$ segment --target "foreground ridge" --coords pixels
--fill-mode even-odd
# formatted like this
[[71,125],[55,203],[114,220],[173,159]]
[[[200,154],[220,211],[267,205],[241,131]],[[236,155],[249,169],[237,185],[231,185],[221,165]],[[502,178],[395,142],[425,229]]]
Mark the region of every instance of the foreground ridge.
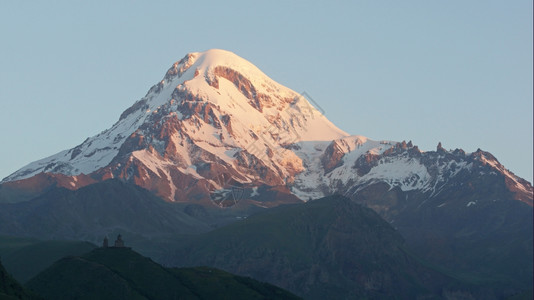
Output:
[[238,276],[213,268],[204,267],[186,268],[165,268],[160,265],[128,248],[120,247],[116,248],[98,248],[82,256],[67,257],[58,261],[28,282],[27,286],[47,299],[213,299],[217,298],[230,299],[296,299],[300,298],[282,289],[266,283],[262,283],[250,278]]

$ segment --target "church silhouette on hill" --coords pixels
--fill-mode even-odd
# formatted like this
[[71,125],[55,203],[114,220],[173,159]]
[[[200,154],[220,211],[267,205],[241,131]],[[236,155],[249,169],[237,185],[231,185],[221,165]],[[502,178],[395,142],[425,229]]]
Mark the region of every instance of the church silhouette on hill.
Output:
[[113,246],[109,246],[109,242],[107,236],[104,237],[102,248],[126,248],[123,240],[121,234],[119,234],[116,239]]

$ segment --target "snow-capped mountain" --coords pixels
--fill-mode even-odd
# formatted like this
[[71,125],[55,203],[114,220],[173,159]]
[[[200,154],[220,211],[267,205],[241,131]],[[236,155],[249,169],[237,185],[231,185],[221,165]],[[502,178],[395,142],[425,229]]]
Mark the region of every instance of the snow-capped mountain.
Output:
[[[94,242],[105,232],[127,232],[152,242],[142,244],[165,257],[165,246],[176,239],[175,234],[208,231],[219,225],[237,221],[266,207],[305,201],[339,193],[372,209],[402,234],[410,251],[429,262],[469,278],[481,278],[482,274],[489,274],[492,284],[496,273],[508,282],[532,286],[532,184],[508,171],[491,153],[480,150],[467,154],[461,149],[445,150],[440,143],[434,151],[422,151],[410,142],[378,141],[342,132],[310,103],[311,99],[273,81],[252,64],[230,52],[219,50],[188,54],[169,69],[162,80],[151,88],[145,96],[125,110],[113,126],[73,148],[29,164],[6,178],[0,183],[0,234],[59,239],[88,239]],[[331,236],[352,235],[345,225],[356,221],[339,219],[338,226],[327,229]],[[352,256],[343,245],[334,245],[329,238],[322,244],[333,253]],[[164,203],[131,183],[151,191],[171,203]],[[320,231],[327,230],[319,220],[314,220]],[[291,227],[306,232],[312,228]],[[152,245],[153,239],[160,239],[160,244]],[[219,209],[229,205],[235,209]]]
[[463,176],[473,176],[478,177],[489,176],[500,177],[509,189],[515,193],[516,199],[532,205],[532,187],[530,183],[516,176],[499,163],[497,159],[492,155],[479,149],[475,152],[467,154],[462,150],[447,151],[439,144],[436,151],[422,152],[410,142],[373,141],[361,136],[349,136],[329,142],[311,143],[301,142],[294,145],[297,155],[302,158],[306,165],[312,166],[297,176],[295,183],[292,187],[292,191],[302,199],[309,198],[316,198],[336,193],[341,193],[350,197],[372,184],[385,183],[389,189],[397,188],[404,192],[417,191],[432,199],[454,181]]
[[144,187],[170,201],[189,201],[209,198],[210,193],[232,186],[238,186],[245,190],[244,197],[253,200],[260,199],[262,192],[268,191],[303,200],[339,193],[354,197],[367,187],[380,183],[386,184],[388,189],[397,188],[404,192],[417,191],[432,199],[460,176],[498,176],[517,199],[532,205],[532,185],[505,169],[491,154],[482,151],[466,154],[461,150],[447,151],[439,145],[437,151],[423,152],[408,142],[374,141],[362,136],[351,136],[334,125],[302,95],[275,82],[249,62],[228,51],[214,49],[208,51],[188,54],[169,69],[162,80],[151,88],[146,95],[122,113],[118,122],[110,128],[74,147],[25,166],[2,181],[5,186],[28,186],[38,182],[43,187],[53,184],[73,189],[110,178],[119,178]]

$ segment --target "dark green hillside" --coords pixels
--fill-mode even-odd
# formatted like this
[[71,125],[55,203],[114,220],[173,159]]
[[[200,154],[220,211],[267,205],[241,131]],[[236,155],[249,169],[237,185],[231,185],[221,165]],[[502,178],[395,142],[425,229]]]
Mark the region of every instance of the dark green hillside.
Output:
[[98,248],[82,256],[63,258],[28,282],[27,286],[47,299],[198,299],[262,299],[299,299],[282,289],[247,278],[237,276],[211,268],[201,268],[173,269],[165,268],[127,248]]
[[531,289],[521,293],[508,298],[506,299],[509,300],[529,300],[534,299],[534,296],[533,289]]
[[321,299],[398,298],[407,299],[419,297],[439,297],[445,291],[454,291],[465,286],[454,280],[422,265],[413,259],[403,249],[403,237],[372,210],[356,204],[341,196],[333,196],[302,204],[277,207],[250,217],[244,220],[192,238],[183,246],[169,262],[180,266],[208,265],[269,282],[286,288],[308,299]]
[[1,263],[0,264],[0,300],[14,300],[19,299],[23,300],[28,299],[39,299],[24,289],[15,279],[10,276]]
[[56,260],[68,255],[80,255],[94,249],[95,245],[87,242],[77,241],[41,241],[33,239],[0,236],[0,253],[5,267],[14,278],[19,282],[24,283],[29,279],[53,264]]
[[6,254],[17,250],[24,247],[35,243],[39,241],[38,240],[33,238],[25,238],[12,236],[8,236],[0,235],[0,254],[3,258]]

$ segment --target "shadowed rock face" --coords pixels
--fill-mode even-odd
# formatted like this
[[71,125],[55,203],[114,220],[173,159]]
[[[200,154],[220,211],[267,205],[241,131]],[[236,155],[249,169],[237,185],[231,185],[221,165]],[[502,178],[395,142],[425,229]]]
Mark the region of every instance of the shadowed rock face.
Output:
[[461,286],[468,290],[468,294],[475,295],[481,291],[476,288],[469,290],[469,286],[460,284],[453,288],[454,280],[421,265],[411,258],[403,249],[403,238],[387,223],[371,210],[356,204],[343,197],[334,196],[299,205],[281,206],[250,217],[244,220],[190,239],[173,256],[169,256],[168,263],[180,266],[197,265],[210,265],[243,275],[270,282],[288,289],[308,299],[339,299],[384,298],[402,295],[406,298],[431,297],[439,295],[450,286],[452,292]]
[[324,171],[325,174],[330,172],[336,168],[343,164],[343,163],[342,159],[345,154],[340,148],[338,145],[338,141],[333,141],[326,149],[323,155],[321,160]]
[[[253,84],[244,76],[238,72],[230,68],[218,66],[214,70],[214,75],[219,76],[228,80],[233,83],[236,87],[246,98],[250,100],[250,104],[256,109],[261,112],[263,111],[263,105],[262,100],[268,99],[268,97],[264,95],[258,94]],[[217,80],[217,89],[218,87],[218,78]]]
[[406,193],[398,189],[390,189],[386,184],[375,184],[360,191],[352,200],[374,209],[393,225],[406,239],[407,247],[426,260],[464,277],[490,281],[494,280],[510,287],[527,288],[532,282],[533,253],[532,208],[523,202],[514,199],[514,194],[507,189],[502,178],[473,179],[466,175],[466,178],[459,178],[456,184],[443,189],[439,195],[429,198],[415,192]]
[[142,236],[148,237],[173,233],[191,233],[209,230],[209,226],[205,223],[188,215],[182,211],[182,207],[168,203],[141,188],[115,180],[109,180],[73,191],[62,189],[54,189],[30,201],[13,204],[0,204],[0,234],[37,237],[47,239],[80,239],[92,241],[99,243],[104,235],[122,230],[128,232],[137,237]]
[[380,155],[368,155],[373,159],[360,158],[355,166],[359,170],[370,170],[379,165],[403,157],[421,162],[431,176],[433,189],[426,192],[418,190],[403,191],[400,187],[393,187],[386,182],[376,182],[366,185],[354,184],[347,192],[352,200],[373,209],[398,230],[406,239],[407,247],[426,260],[467,278],[478,278],[482,280],[506,282],[509,287],[526,288],[532,283],[533,252],[532,227],[533,220],[531,190],[530,183],[513,176],[490,154],[480,150],[467,155],[462,150],[448,151],[438,148],[437,152],[423,152],[415,151],[407,145],[399,144]]

